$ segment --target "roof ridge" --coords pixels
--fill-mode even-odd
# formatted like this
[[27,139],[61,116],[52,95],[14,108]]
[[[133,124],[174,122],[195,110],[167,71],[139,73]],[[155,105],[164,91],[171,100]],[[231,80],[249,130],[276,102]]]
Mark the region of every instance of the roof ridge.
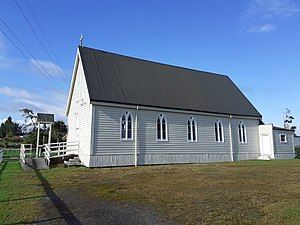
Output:
[[179,68],[182,69],[189,70],[197,72],[206,73],[211,75],[218,76],[228,77],[229,76],[225,74],[215,73],[217,72],[212,72],[190,68],[182,66],[174,65],[160,62],[146,59],[140,58],[133,56],[125,55],[118,53],[108,51],[84,46],[78,46],[78,48],[84,48],[89,49],[95,51],[99,51],[101,52],[115,55],[128,58],[142,61],[152,63],[158,64],[166,66]]

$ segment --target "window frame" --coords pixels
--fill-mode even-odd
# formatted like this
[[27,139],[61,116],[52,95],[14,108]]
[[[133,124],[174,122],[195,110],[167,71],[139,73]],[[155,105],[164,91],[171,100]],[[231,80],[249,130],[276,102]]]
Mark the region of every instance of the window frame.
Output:
[[242,144],[246,144],[248,143],[247,134],[247,129],[245,123],[242,121],[241,120],[238,126],[238,135],[239,143]]
[[[214,127],[215,141],[217,143],[225,143],[224,133],[224,129],[222,121],[218,118],[217,118],[214,123]],[[221,129],[221,135],[220,132],[220,127]],[[217,131],[216,129],[217,126]],[[221,140],[220,138],[221,136]]]
[[[122,114],[120,118],[120,140],[125,141],[132,141],[133,139],[133,118],[132,114],[129,110],[125,110]],[[128,138],[128,120],[129,116],[131,119],[131,133],[130,131],[131,136],[132,137]],[[123,128],[123,116],[125,116],[125,136],[124,138],[122,134]]]
[[[279,137],[280,143],[288,143],[287,134],[279,134]],[[286,137],[285,138],[285,139],[283,142],[281,139],[282,136]]]
[[[156,130],[155,128],[156,134],[156,141],[159,142],[167,142],[168,140],[168,124],[167,117],[162,113],[160,113],[158,117],[157,117],[155,121],[156,127],[155,125]],[[164,118],[165,124],[165,139],[163,139],[163,123],[162,125],[163,120]],[[158,138],[158,130],[160,133],[160,138]],[[159,130],[158,127],[158,123],[159,125]],[[159,120],[159,124],[158,122]]]
[[[198,142],[198,135],[197,122],[195,118],[193,117],[195,116],[190,116],[187,121],[187,140],[189,143],[193,143]],[[194,123],[195,131],[193,131],[193,121]],[[189,128],[190,130],[190,140],[189,137]],[[194,137],[194,133],[195,135],[195,140]]]

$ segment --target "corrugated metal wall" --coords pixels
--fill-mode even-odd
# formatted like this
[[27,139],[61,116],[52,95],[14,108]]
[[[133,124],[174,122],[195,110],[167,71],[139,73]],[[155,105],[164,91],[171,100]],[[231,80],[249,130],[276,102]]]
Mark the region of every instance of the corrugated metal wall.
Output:
[[[138,110],[138,164],[154,164],[177,163],[199,163],[206,162],[227,161],[231,160],[229,129],[229,118],[219,117],[223,123],[225,143],[215,143],[214,124],[217,117],[200,115],[193,115],[197,122],[198,142],[194,143],[187,142],[187,121],[190,114],[144,110]],[[91,166],[103,166],[134,165],[134,140],[130,141],[124,141],[120,140],[120,118],[125,108],[102,106],[95,106],[94,131],[94,146],[91,158]],[[237,119],[231,119],[232,127],[233,145],[235,158],[239,160],[246,159],[253,159],[258,157],[259,153],[258,128],[258,120],[245,119],[243,120],[247,128],[247,137],[248,141],[245,145],[238,142],[238,125],[241,120]],[[156,120],[160,113],[165,113],[168,123],[168,142],[161,142],[156,140]],[[131,110],[134,119],[136,110]]]

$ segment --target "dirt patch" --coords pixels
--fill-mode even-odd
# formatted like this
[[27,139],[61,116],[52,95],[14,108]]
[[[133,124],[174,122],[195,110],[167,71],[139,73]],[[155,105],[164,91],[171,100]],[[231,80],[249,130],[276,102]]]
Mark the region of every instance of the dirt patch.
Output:
[[129,203],[121,203],[113,202],[99,198],[91,197],[83,193],[77,189],[58,189],[54,195],[46,197],[42,208],[42,212],[36,224],[70,224],[74,225],[87,224],[105,224],[124,225],[128,224],[133,225],[148,225],[152,224],[165,225],[174,224],[174,223],[163,218],[155,210],[148,206]]

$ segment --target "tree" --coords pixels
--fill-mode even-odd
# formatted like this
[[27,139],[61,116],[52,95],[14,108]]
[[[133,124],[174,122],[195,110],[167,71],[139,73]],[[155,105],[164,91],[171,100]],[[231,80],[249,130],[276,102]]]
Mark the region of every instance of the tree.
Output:
[[17,135],[21,135],[22,133],[22,128],[19,124],[12,121],[12,117],[10,115],[5,122],[1,123],[0,128],[0,138],[9,137],[13,137]]
[[[52,125],[51,140],[52,144],[54,142],[61,142],[63,141],[63,137],[67,134],[67,125],[63,122],[65,121],[55,121]],[[49,132],[49,127],[48,127],[45,126],[40,128],[40,139],[39,144],[41,145],[48,142]],[[25,143],[30,144],[34,144],[34,146],[36,145],[37,135],[37,129],[36,129],[32,131],[31,131],[29,135],[26,137],[25,142]]]
[[63,122],[65,121],[56,121],[52,124],[51,141],[54,142],[61,142],[63,138],[67,133],[67,125]]
[[25,108],[21,109],[20,110],[21,114],[22,112],[22,117],[26,118],[25,119],[25,122],[24,127],[28,133],[29,133],[35,130],[36,126],[36,117],[38,117],[34,114],[33,110]]
[[291,126],[290,128],[290,125],[292,125],[294,118],[291,114],[291,110],[287,108],[286,107],[284,114],[284,128],[289,129],[296,130],[296,126]]
[[33,147],[36,147],[37,136],[37,132],[36,130],[32,132],[27,136],[26,137],[24,141],[25,144],[33,144]]

